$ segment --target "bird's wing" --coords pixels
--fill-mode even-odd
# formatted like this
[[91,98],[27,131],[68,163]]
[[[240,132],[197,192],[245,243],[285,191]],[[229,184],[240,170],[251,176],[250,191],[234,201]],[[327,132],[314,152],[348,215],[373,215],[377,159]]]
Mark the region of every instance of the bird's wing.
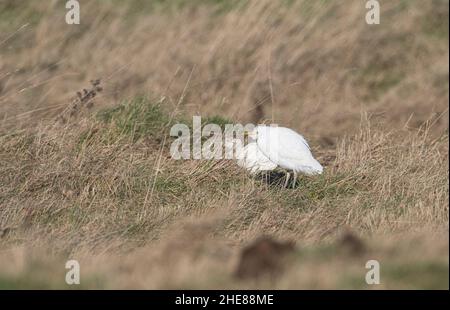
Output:
[[298,134],[297,134],[299,138],[299,142],[300,140],[310,151],[310,147],[308,143],[304,138],[302,135]]
[[282,161],[286,161],[297,164],[308,163],[312,157],[309,145],[303,137],[291,129],[282,127],[274,127],[270,128],[262,128],[258,137],[258,145],[266,157],[275,163],[282,165]]
[[323,170],[323,168],[319,162],[314,158],[312,154],[309,146],[305,139],[300,135],[293,131],[289,132],[285,132],[280,138],[281,144],[281,151],[279,154],[280,159],[280,163],[286,164],[287,162],[295,171],[299,171],[308,175],[321,174]]
[[258,139],[257,141],[259,149],[273,162],[283,168],[290,169],[308,174],[312,174],[321,173],[323,168],[317,160],[315,160],[306,141],[301,135],[290,129],[282,127],[262,127],[258,132]]
[[280,156],[299,161],[309,160],[312,156],[309,145],[304,137],[292,130],[286,128],[282,128],[279,133],[279,137],[280,151],[281,149]]

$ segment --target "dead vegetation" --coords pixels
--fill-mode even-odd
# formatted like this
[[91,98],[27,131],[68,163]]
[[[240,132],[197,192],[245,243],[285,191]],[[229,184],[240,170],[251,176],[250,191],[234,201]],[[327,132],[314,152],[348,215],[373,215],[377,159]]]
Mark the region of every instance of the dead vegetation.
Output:
[[81,91],[76,91],[76,98],[72,100],[72,103],[57,117],[57,121],[58,121],[64,124],[68,121],[68,119],[77,117],[82,112],[84,108],[91,109],[94,104],[94,99],[98,93],[103,90],[100,84],[100,79],[95,80],[90,80],[91,88],[87,89],[85,88]]
[[244,248],[241,253],[238,265],[235,272],[235,276],[240,279],[251,278],[257,278],[263,275],[268,274],[272,277],[278,276],[282,273],[285,262],[283,262],[286,256],[294,251],[294,244],[288,241],[284,242],[277,241],[267,236],[261,236],[251,244]]
[[[357,0],[342,6],[338,2],[306,1],[250,1],[228,6],[201,0],[193,6],[180,0],[180,6],[163,5],[136,10],[136,0],[127,6],[93,1],[82,5],[82,24],[76,27],[64,24],[64,15],[56,1],[42,4],[2,1],[0,9],[0,288],[64,288],[64,263],[68,258],[81,260],[83,288],[366,288],[364,263],[369,259],[379,259],[383,269],[381,288],[448,288],[448,1],[413,2],[393,1],[382,5],[382,25],[371,28],[364,23],[365,7]],[[206,122],[220,123],[271,120],[302,132],[309,139],[318,158],[326,168],[323,176],[301,179],[298,188],[287,190],[258,178],[252,178],[230,161],[171,160],[169,128],[175,122],[190,123],[190,115],[200,113]],[[96,76],[103,79],[97,80],[73,99],[74,92]],[[284,240],[295,242],[296,247],[280,244]],[[278,248],[290,253],[287,262]],[[272,236],[253,243],[261,235]],[[1,18],[7,10],[10,21]],[[344,226],[352,232],[341,233]]]

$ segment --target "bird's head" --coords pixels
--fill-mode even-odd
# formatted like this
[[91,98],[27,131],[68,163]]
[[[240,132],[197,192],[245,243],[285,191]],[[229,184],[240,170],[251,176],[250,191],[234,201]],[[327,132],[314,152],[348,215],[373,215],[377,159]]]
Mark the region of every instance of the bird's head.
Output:
[[257,128],[255,128],[251,130],[244,130],[244,141],[249,142],[255,142],[257,138]]

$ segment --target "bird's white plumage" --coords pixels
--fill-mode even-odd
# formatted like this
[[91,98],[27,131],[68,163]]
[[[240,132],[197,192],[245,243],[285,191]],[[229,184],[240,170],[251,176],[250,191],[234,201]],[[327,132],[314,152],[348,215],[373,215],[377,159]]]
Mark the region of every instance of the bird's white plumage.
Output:
[[238,155],[237,164],[242,167],[247,169],[252,173],[256,173],[262,171],[267,171],[274,170],[278,165],[267,158],[259,149],[256,142],[252,142],[247,144],[246,146],[242,148],[242,153]]

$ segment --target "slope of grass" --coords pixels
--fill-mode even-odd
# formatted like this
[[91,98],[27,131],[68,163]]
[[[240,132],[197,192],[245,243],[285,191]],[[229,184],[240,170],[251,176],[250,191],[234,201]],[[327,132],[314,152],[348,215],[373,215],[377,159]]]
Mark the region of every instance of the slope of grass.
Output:
[[[160,103],[138,98],[131,100],[125,104],[85,119],[82,123],[43,127],[37,131],[1,137],[1,202],[3,206],[1,227],[13,228],[0,242],[3,247],[10,248],[18,244],[41,243],[52,247],[55,254],[108,253],[115,255],[127,249],[169,242],[171,231],[186,219],[193,217],[199,220],[199,228],[206,226],[206,236],[238,244],[262,233],[296,240],[302,243],[330,242],[336,239],[343,225],[353,227],[363,236],[382,235],[388,232],[398,234],[422,233],[426,236],[446,231],[448,223],[448,176],[443,168],[449,163],[441,152],[448,150],[445,139],[431,140],[425,136],[427,131],[400,137],[394,134],[387,135],[378,129],[363,126],[360,133],[342,141],[336,150],[336,159],[327,166],[324,175],[317,177],[302,177],[296,189],[284,189],[278,184],[266,183],[264,176],[250,177],[231,161],[171,160],[169,152],[170,139],[163,139],[170,129],[166,125],[170,115],[160,107]],[[412,287],[439,287],[446,281],[436,276],[449,266],[441,262],[442,254],[430,254],[430,261],[411,262],[412,266],[417,266],[419,275],[413,275],[413,267],[401,266],[396,263],[386,269],[388,273],[386,287],[401,287],[413,279],[420,279],[422,273],[429,274],[427,282],[414,283]],[[344,287],[364,287],[362,280],[354,283],[352,276],[332,280]],[[12,280],[4,280],[12,286],[21,285],[21,276],[15,275]],[[230,285],[235,282],[228,274],[217,275]],[[331,248],[327,257],[335,263],[336,248]],[[187,247],[180,257],[191,255],[191,248]],[[311,283],[294,283],[290,285],[323,285]],[[97,129],[86,139],[86,130]],[[156,282],[151,285],[166,287],[164,282]],[[399,256],[407,255],[411,248],[406,248]],[[223,118],[208,119],[221,124]],[[210,251],[207,241],[203,250]]]

